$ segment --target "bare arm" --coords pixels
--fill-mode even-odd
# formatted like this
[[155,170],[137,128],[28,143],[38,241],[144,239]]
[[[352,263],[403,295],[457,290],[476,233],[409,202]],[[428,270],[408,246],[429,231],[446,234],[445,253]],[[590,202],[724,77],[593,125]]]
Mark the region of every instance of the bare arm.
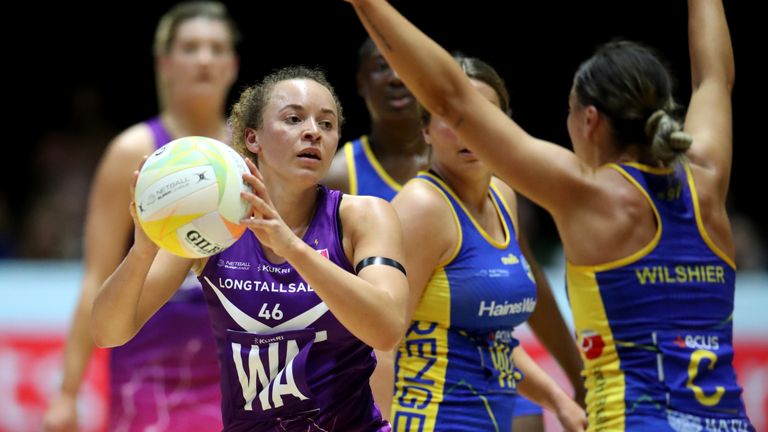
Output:
[[549,410],[557,415],[558,419],[566,431],[582,431],[586,429],[587,423],[587,417],[585,411],[566,395],[563,391],[530,357],[521,346],[514,348],[513,354],[515,366],[524,374],[524,379],[518,384],[518,389],[524,396]]
[[530,327],[548,350],[556,359],[559,365],[565,372],[574,389],[574,398],[579,405],[584,405],[585,390],[581,372],[583,365],[575,340],[564,321],[562,315],[553,295],[548,280],[535,258],[524,236],[519,234],[519,243],[524,256],[529,264],[536,282],[537,290],[537,301],[535,310],[528,320]]
[[402,191],[393,199],[392,204],[402,224],[406,261],[408,268],[408,281],[409,289],[406,313],[406,323],[411,322],[429,281],[436,269],[452,256],[458,240],[458,230],[449,205],[435,188],[423,181],[417,180],[408,183]]
[[[452,250],[451,245],[455,246],[456,227],[447,205],[435,190],[422,182],[412,181],[393,199],[392,204],[402,224],[409,287],[405,321],[407,329],[411,322],[414,313],[421,299],[427,284],[434,271]],[[376,351],[378,364],[371,381],[374,398],[385,419],[390,419],[392,397],[395,378],[394,373],[394,363],[397,347],[389,351]]]
[[387,61],[421,103],[433,114],[445,118],[464,141],[500,177],[517,190],[534,200],[555,215],[562,213],[590,191],[586,185],[584,173],[587,169],[573,153],[559,146],[533,138],[478,92],[448,52],[434,42],[383,0],[350,0],[361,21]]
[[[534,255],[524,234],[516,216],[517,240],[523,255],[528,263],[536,284],[537,292],[536,308],[527,321],[531,328],[547,349],[555,358],[568,377],[574,389],[574,398],[579,405],[584,405],[585,390],[581,374],[583,363],[573,336],[564,321],[546,276]],[[494,179],[493,183],[503,195],[515,216],[517,213],[517,197],[514,191],[506,184],[498,179]]]
[[[179,257],[158,249],[149,239],[136,221],[136,213],[134,204],[131,200],[130,213],[134,221],[134,243],[127,255],[113,273],[107,278],[95,298],[91,316],[91,331],[95,342],[98,346],[109,347],[122,345],[131,339],[154,313],[171,297],[181,284],[193,265],[193,260]],[[134,170],[133,177],[134,185],[139,172]]]
[[348,166],[345,148],[343,145],[336,153],[334,157],[330,168],[326,175],[322,181],[323,184],[332,189],[340,190],[345,193],[351,193],[350,189]]
[[[252,173],[244,175],[243,179],[251,185],[253,193],[242,193],[243,198],[251,204],[256,217],[240,221],[253,231],[261,244],[287,260],[310,285],[341,323],[355,336],[375,349],[390,350],[399,342],[405,328],[405,310],[408,286],[405,274],[396,268],[386,265],[371,265],[362,269],[358,275],[348,272],[324,257],[293,233],[281,218],[269,196],[260,173],[251,160],[246,161]],[[353,266],[367,257],[380,256],[395,260],[402,264],[404,260],[401,226],[391,205],[380,198],[345,195],[339,209],[346,249],[350,253]]]
[[84,275],[79,296],[67,337],[64,352],[63,375],[59,396],[52,404],[44,419],[44,429],[48,431],[77,430],[76,400],[94,345],[90,330],[91,309],[95,295],[103,282],[117,266],[125,253],[133,224],[125,206],[130,202],[128,187],[133,169],[141,161],[142,155],[151,149],[151,144],[147,142],[148,136],[137,128],[132,128],[117,137],[109,146],[98,166],[91,189],[85,226]]
[[709,169],[714,173],[716,187],[723,204],[728,189],[732,159],[732,116],[731,93],[734,84],[735,72],[733,53],[729,31],[721,0],[688,0],[688,27],[692,82],[692,95],[685,121],[685,130],[694,136],[693,144],[688,154],[692,161]]
[[[400,270],[384,265],[373,265],[363,268],[358,275],[350,274],[324,258],[303,242],[296,242],[283,255],[310,284],[344,326],[363,341],[374,348],[389,350],[398,343],[405,329],[405,307],[408,286],[406,276]],[[352,260],[353,265],[368,257],[383,256],[404,263],[401,228],[394,211],[389,203],[383,200],[371,197],[345,196],[340,209],[345,235],[349,234],[353,249]]]

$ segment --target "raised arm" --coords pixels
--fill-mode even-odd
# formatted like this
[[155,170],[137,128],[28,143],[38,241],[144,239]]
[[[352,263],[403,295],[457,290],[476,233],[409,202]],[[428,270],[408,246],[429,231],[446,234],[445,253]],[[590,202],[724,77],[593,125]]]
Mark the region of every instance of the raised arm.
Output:
[[685,121],[684,130],[694,136],[693,144],[688,154],[693,163],[697,163],[712,171],[716,187],[724,203],[727,192],[732,162],[732,115],[731,94],[735,77],[733,53],[729,31],[721,0],[688,0],[688,27],[692,85],[692,94]]
[[478,92],[450,54],[412,24],[384,0],[347,0],[354,6],[359,18],[387,61],[420,102],[433,114],[446,119],[469,147],[501,178],[513,187],[556,215],[583,196],[588,196],[589,189],[585,187],[584,167],[573,153],[561,147],[531,137],[504,113]]

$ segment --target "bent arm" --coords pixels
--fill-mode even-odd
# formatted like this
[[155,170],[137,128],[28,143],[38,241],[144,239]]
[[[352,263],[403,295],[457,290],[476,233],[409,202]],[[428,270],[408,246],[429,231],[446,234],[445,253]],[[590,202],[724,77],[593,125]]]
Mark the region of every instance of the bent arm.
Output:
[[[444,213],[451,212],[436,192],[427,190],[421,182],[412,181],[393,199],[392,204],[402,225],[406,267],[408,271],[408,298],[405,317],[406,331],[410,325],[414,313],[420,302],[428,282],[448,246],[453,227],[453,220],[449,213],[446,218]],[[385,419],[390,419],[392,398],[395,379],[394,369],[397,345],[391,351],[376,350],[378,364],[371,379],[371,385],[375,400]]]
[[[362,269],[358,275],[346,271],[324,257],[302,241],[296,241],[279,254],[288,260],[327,305],[337,319],[353,334],[371,347],[381,350],[389,350],[398,343],[405,329],[405,308],[408,288],[406,276],[398,269],[385,265],[371,265]],[[381,256],[403,263],[404,257],[400,224],[390,204],[378,198],[345,195],[340,207],[340,214],[345,238],[349,238],[353,265],[368,257]]]
[[162,250],[140,247],[135,244],[118,267],[104,283],[94,301],[91,321],[94,340],[98,346],[107,347],[123,345],[136,335],[149,318],[164,304],[168,301],[181,284],[192,267],[193,260],[178,257]]
[[[167,301],[179,287],[192,267],[193,260],[179,257],[161,250],[149,239],[137,221],[135,205],[131,199],[129,209],[134,226],[134,242],[129,252],[117,268],[107,279],[101,287],[94,301],[91,316],[91,324],[94,341],[98,346],[107,347],[122,345],[131,339],[154,313]],[[138,171],[133,171],[133,185],[137,182]],[[133,195],[133,186],[129,190],[129,198]]]
[[469,79],[449,53],[423,33],[383,0],[349,0],[364,26],[390,65],[417,98],[431,113],[447,120],[462,139],[496,174],[516,190],[524,194],[555,215],[560,214],[588,193],[583,176],[585,167],[573,153],[559,146],[539,140],[529,135],[496,106],[476,90]]
[[735,70],[732,45],[723,6],[721,0],[688,0],[688,27],[692,85],[692,94],[685,121],[685,131],[693,135],[693,144],[688,154],[692,161],[712,170],[716,178],[717,187],[724,203],[728,187],[732,162],[732,115],[731,94],[735,77]]

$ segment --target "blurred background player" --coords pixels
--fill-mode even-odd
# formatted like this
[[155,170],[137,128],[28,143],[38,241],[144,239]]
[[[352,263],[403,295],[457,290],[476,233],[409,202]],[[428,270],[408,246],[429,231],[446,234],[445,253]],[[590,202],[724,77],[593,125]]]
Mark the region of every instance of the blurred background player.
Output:
[[388,65],[371,39],[367,38],[358,50],[358,70],[356,76],[358,93],[364,100],[370,119],[371,132],[345,144],[337,153],[324,183],[330,187],[354,195],[369,195],[391,200],[406,182],[429,165],[429,149],[422,138],[418,104],[394,71]]
[[[214,2],[189,2],[176,5],[162,17],[156,30],[154,45],[157,89],[161,111],[158,116],[128,128],[110,143],[99,165],[92,188],[86,220],[85,267],[81,293],[65,346],[63,379],[60,394],[54,399],[45,415],[44,428],[48,431],[77,431],[77,394],[93,349],[93,342],[90,331],[90,315],[94,296],[108,275],[117,267],[131,244],[133,224],[126,208],[131,201],[128,186],[133,172],[144,156],[173,139],[190,135],[208,136],[226,142],[230,140],[224,115],[228,94],[237,76],[238,62],[235,49],[239,34],[224,5]],[[219,371],[215,345],[202,292],[193,276],[187,279],[183,288],[165,305],[129,344],[110,350],[109,431],[189,430],[212,431],[221,429]]]

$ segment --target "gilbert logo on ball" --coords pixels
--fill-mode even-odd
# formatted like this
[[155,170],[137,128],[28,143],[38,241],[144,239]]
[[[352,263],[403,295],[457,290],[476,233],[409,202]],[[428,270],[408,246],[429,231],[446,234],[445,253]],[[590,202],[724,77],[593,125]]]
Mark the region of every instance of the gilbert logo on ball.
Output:
[[238,221],[247,215],[249,207],[240,197],[240,191],[251,189],[242,180],[242,173],[249,172],[244,159],[229,146],[214,139],[198,136],[189,136],[172,141],[155,151],[146,161],[139,174],[134,196],[139,222],[150,239],[160,247],[182,257],[199,258],[213,255],[232,245],[243,233],[245,228]]

